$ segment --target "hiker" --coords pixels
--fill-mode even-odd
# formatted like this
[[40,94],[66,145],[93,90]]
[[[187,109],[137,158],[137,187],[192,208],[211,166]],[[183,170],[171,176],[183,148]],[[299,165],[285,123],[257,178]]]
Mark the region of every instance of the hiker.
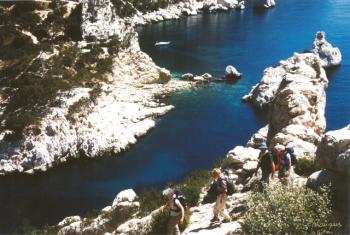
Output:
[[275,166],[273,160],[273,158],[271,154],[268,150],[266,143],[262,143],[259,147],[260,151],[259,155],[259,159],[257,168],[255,172],[255,175],[257,175],[257,173],[260,167],[261,167],[262,173],[261,181],[264,183],[268,184],[269,182],[270,175],[271,175],[271,179],[274,179]]
[[274,165],[274,169],[275,173],[276,171],[278,172],[280,168],[280,160],[284,153],[285,149],[286,148],[282,145],[278,143],[274,146],[272,154],[273,158]]
[[213,210],[214,217],[212,218],[211,222],[214,222],[219,221],[219,215],[224,217],[223,223],[224,222],[230,222],[231,220],[230,216],[229,215],[226,210],[227,190],[227,184],[224,176],[219,168],[214,168],[211,173],[212,177],[215,179],[216,183],[217,198]]
[[291,156],[289,152],[290,151],[285,150],[281,156],[279,158],[279,162],[278,177],[283,184],[287,185],[288,183],[288,178],[290,174],[291,168]]
[[178,224],[182,224],[184,220],[184,208],[181,204],[180,201],[176,198],[174,190],[170,188],[168,188],[163,191],[163,195],[167,197],[167,203],[161,207],[161,210],[165,210],[163,209],[168,208],[170,209],[170,217],[167,228],[167,234],[170,235],[178,235],[180,234],[180,230]]

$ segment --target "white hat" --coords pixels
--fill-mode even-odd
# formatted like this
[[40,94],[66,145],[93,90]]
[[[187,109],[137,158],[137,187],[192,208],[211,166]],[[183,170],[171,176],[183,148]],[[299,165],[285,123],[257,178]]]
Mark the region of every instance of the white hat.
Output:
[[170,194],[173,194],[174,192],[174,190],[170,188],[168,188],[164,190],[163,189],[162,193],[165,197],[166,196]]
[[278,149],[283,151],[284,149],[285,151],[285,147],[282,145],[278,143],[274,146],[274,149]]

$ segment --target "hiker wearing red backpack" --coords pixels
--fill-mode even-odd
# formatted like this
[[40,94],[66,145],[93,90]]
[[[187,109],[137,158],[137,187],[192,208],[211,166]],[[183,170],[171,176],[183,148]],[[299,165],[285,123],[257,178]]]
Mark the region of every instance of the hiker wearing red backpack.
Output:
[[167,202],[163,207],[162,205],[161,210],[165,210],[163,209],[168,208],[170,209],[170,217],[167,228],[167,234],[170,235],[178,235],[180,234],[180,230],[178,224],[182,224],[184,220],[184,208],[181,203],[179,199],[176,197],[174,189],[168,188],[163,191],[163,195],[167,197]]
[[290,175],[291,165],[291,160],[290,156],[283,145],[279,144],[276,144],[274,148],[274,157],[273,155],[275,166],[275,171],[278,171],[278,177],[283,184],[287,184],[289,175]]
[[219,216],[220,215],[224,217],[224,221],[222,222],[228,222],[232,221],[226,209],[226,202],[228,193],[227,188],[227,183],[224,176],[219,168],[214,168],[211,173],[216,182],[217,192],[218,193],[216,202],[213,210],[214,216],[211,221],[211,222],[215,222],[219,221],[218,215]]

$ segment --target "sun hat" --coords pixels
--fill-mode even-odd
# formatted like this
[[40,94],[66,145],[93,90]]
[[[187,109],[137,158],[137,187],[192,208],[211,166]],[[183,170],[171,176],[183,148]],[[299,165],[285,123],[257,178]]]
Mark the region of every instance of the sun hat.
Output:
[[267,143],[261,143],[259,147],[259,149],[263,149],[261,150],[265,149],[268,149],[267,145],[265,144]]

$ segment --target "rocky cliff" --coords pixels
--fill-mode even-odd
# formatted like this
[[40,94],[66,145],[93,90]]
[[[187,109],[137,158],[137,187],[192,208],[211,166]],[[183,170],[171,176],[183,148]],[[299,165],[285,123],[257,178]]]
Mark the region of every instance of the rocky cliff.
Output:
[[260,144],[265,135],[268,143],[272,146],[277,143],[287,144],[290,143],[295,147],[299,155],[304,156],[315,157],[316,147],[320,143],[326,124],[324,115],[326,98],[325,91],[328,85],[328,81],[324,70],[317,56],[311,53],[297,54],[285,61],[281,61],[279,66],[272,68],[267,68],[262,79],[244,99],[247,100],[260,107],[269,107],[269,125],[263,129],[250,141],[250,145],[254,146],[253,142],[258,140]]
[[[260,131],[253,135],[247,147],[241,146],[237,146],[228,152],[221,166],[227,176],[231,178],[235,183],[237,192],[228,198],[227,207],[230,214],[233,218],[238,218],[245,210],[243,205],[247,198],[247,192],[251,190],[253,186],[260,177],[260,171],[258,176],[254,176],[258,162],[259,150],[254,147],[268,138],[270,145],[275,141],[285,144],[292,141],[299,154],[303,153],[309,156],[314,156],[316,151],[316,146],[320,141],[325,127],[324,122],[324,116],[325,89],[328,83],[325,73],[315,55],[308,53],[306,54],[297,54],[285,61],[281,62],[279,69],[285,73],[277,91],[275,98],[271,100],[271,113],[277,115],[269,120],[269,125],[261,129]],[[241,220],[234,220],[231,222],[214,225],[209,221],[212,217],[212,210],[214,203],[206,202],[205,197],[203,192],[199,205],[195,207],[190,208],[191,214],[191,221],[187,228],[184,230],[183,234],[235,234],[241,231]],[[156,210],[145,217],[130,216],[128,220],[123,222],[112,230],[108,231],[113,234],[132,234],[136,231],[141,234],[146,234],[150,232],[153,220],[160,211]],[[79,231],[84,228],[79,227],[83,223],[84,219],[80,221],[68,224],[60,230],[61,234],[68,234],[63,231],[74,231],[74,226],[78,225]],[[301,187],[305,185],[306,180],[293,173],[290,177],[293,185]],[[207,188],[203,191],[206,192]]]
[[[44,171],[51,167],[72,157],[82,156],[91,157],[101,156],[106,153],[118,153],[134,143],[151,128],[155,126],[155,119],[174,108],[173,106],[164,104],[157,98],[169,94],[177,89],[191,87],[191,82],[181,82],[172,80],[170,72],[155,65],[151,58],[140,50],[137,35],[134,31],[132,22],[122,19],[115,14],[114,5],[109,1],[100,1],[84,1],[63,3],[55,1],[42,7],[41,11],[37,11],[38,6],[34,4],[28,9],[28,5],[9,5],[9,11],[13,8],[26,7],[28,14],[35,16],[40,15],[38,21],[39,27],[50,27],[46,23],[50,17],[54,17],[52,23],[68,21],[74,12],[81,20],[81,34],[77,42],[72,42],[70,38],[65,38],[66,26],[62,23],[56,33],[51,35],[51,43],[55,50],[46,52],[44,47],[34,55],[31,63],[21,74],[17,75],[23,83],[32,78],[32,74],[38,61],[42,61],[42,66],[38,67],[40,79],[35,78],[35,84],[39,84],[48,101],[37,108],[34,102],[32,107],[28,109],[24,99],[30,99],[30,93],[35,94],[37,88],[33,86],[33,91],[24,91],[21,100],[16,100],[17,109],[21,119],[14,119],[11,109],[15,95],[7,96],[2,102],[2,116],[3,124],[0,139],[0,175],[16,172],[32,173],[37,170]],[[62,79],[62,84],[58,84],[56,90],[49,92],[55,84],[47,87],[41,82],[47,80],[57,81],[57,77]],[[46,37],[37,41],[35,28],[28,27],[33,31],[31,45],[35,42],[41,46],[46,42]],[[21,129],[16,129],[18,121],[26,121]],[[14,84],[13,77],[7,78],[9,87]],[[23,120],[23,113],[31,116],[30,121]],[[10,88],[21,91],[28,88],[24,86]],[[76,83],[74,78],[79,79],[83,82]],[[63,17],[59,15],[60,11],[65,13]],[[86,58],[86,61],[79,61],[79,58]],[[94,51],[98,51],[97,55],[93,55]],[[52,44],[56,39],[58,44]],[[33,115],[39,113],[34,119]]]

